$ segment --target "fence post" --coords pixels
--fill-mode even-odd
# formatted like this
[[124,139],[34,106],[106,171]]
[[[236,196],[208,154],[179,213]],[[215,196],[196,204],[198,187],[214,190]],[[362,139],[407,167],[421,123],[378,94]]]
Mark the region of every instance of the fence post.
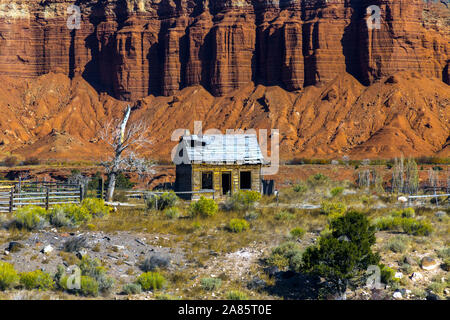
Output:
[[83,185],[80,184],[79,190],[80,194],[80,204],[83,200]]
[[46,187],[46,192],[45,207],[47,211],[49,208],[49,187]]
[[13,212],[14,200],[14,187],[12,187],[10,191],[10,196],[9,211],[10,213]]
[[101,182],[100,191],[101,192],[100,197],[102,199],[104,199],[104,178],[102,175],[101,180],[100,184]]

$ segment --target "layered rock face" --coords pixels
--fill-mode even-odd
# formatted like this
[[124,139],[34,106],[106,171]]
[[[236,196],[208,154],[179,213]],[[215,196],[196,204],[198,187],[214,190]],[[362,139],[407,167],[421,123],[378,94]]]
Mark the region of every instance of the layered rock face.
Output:
[[[254,82],[266,85],[279,85],[291,92],[319,82],[328,82],[344,72],[349,72],[364,84],[370,84],[384,76],[401,71],[417,71],[429,77],[435,77],[448,82],[449,45],[447,35],[434,30],[426,30],[422,24],[423,0],[116,0],[94,1],[54,0],[0,1],[0,75],[28,78],[54,71],[62,72],[71,77],[80,74],[99,91],[105,91],[122,100],[134,100],[151,95],[172,95],[185,87],[202,85],[215,96],[221,96]],[[380,6],[380,29],[370,29],[367,25],[367,7],[372,5]],[[73,17],[73,12],[67,12],[68,7],[76,3],[81,7],[80,27],[71,31],[66,22]]]

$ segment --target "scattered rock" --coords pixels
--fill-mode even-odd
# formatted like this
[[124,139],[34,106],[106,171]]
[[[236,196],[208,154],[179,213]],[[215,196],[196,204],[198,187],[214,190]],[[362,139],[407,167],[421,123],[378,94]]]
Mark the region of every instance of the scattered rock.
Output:
[[[162,253],[155,253],[148,258],[144,260],[140,267],[144,272],[152,271],[158,268],[159,269],[166,269],[170,267],[171,265],[171,260],[170,256]],[[207,264],[206,266],[205,264],[204,269],[208,268]]]
[[402,299],[403,298],[401,293],[400,291],[396,291],[395,293],[394,291],[393,298],[397,300],[399,299]]
[[216,251],[212,250],[210,252],[211,257],[212,256],[217,257],[219,255]]
[[48,245],[44,247],[41,251],[42,253],[46,254],[50,253],[55,249],[50,245]]
[[418,272],[414,272],[410,277],[410,279],[414,282],[415,282],[419,281],[423,279],[423,275],[422,274]]
[[412,266],[412,265],[416,265],[416,263],[414,259],[409,256],[405,256],[404,260],[403,261],[403,262]]
[[427,271],[436,269],[439,265],[438,261],[429,257],[424,257],[421,262],[421,265],[422,269],[427,270]]
[[76,253],[77,258],[81,260],[84,257],[88,255],[88,254],[87,250],[83,249],[77,252]]
[[7,251],[11,252],[9,253],[16,252],[17,252],[25,246],[19,242],[15,241],[11,241],[8,246]]
[[395,272],[394,278],[398,279],[402,279],[403,278],[403,274],[401,272],[397,272],[396,274]]
[[430,291],[427,295],[426,300],[441,300],[439,296],[431,292]]
[[141,240],[136,238],[135,241],[140,244],[146,246],[146,244],[142,241]]
[[437,211],[435,214],[436,217],[438,218],[442,218],[446,216],[446,212],[442,211]]

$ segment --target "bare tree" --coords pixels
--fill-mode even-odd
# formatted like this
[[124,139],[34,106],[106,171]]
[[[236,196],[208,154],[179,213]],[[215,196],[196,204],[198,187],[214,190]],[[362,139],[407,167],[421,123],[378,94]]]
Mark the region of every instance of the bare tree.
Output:
[[450,193],[450,169],[448,169],[447,172],[447,193]]
[[102,162],[109,179],[107,190],[107,201],[112,201],[114,193],[117,175],[122,172],[135,172],[142,176],[148,173],[155,173],[152,169],[153,165],[144,159],[137,157],[135,150],[145,146],[151,144],[150,140],[145,136],[148,128],[143,121],[139,121],[129,122],[132,108],[128,105],[124,111],[123,118],[119,121],[110,121],[105,124],[99,134],[100,139],[107,143],[111,147],[113,154],[110,160]]
[[404,190],[406,193],[413,194],[417,193],[419,186],[419,178],[417,164],[414,159],[410,158],[408,158],[405,168],[406,172],[405,171],[406,179],[405,190]]
[[400,159],[395,158],[395,163],[393,168],[392,179],[392,191],[395,192],[402,192],[404,187],[404,159],[403,154]]

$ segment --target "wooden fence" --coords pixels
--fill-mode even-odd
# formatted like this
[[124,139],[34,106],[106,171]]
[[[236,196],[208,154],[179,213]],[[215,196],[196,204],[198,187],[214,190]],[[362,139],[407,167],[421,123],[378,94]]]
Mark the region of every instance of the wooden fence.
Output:
[[83,187],[79,185],[61,184],[52,183],[44,184],[39,184],[29,184],[21,186],[16,185],[12,187],[7,191],[3,188],[0,192],[0,212],[12,212],[23,206],[30,205],[34,205],[43,207],[47,209],[52,205],[72,203],[79,203],[83,200],[84,194]]

